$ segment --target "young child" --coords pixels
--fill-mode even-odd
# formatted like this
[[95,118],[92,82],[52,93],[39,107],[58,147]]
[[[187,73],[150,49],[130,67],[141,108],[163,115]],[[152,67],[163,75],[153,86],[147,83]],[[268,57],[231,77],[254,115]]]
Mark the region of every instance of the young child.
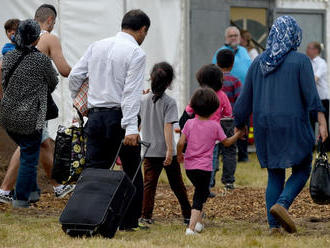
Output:
[[242,85],[239,79],[234,76],[231,72],[234,62],[234,54],[231,50],[227,49],[224,49],[219,52],[217,56],[217,64],[222,72],[223,72],[223,84],[222,91],[225,92],[231,104],[232,108],[233,108],[235,103],[239,96],[241,91]]
[[[217,64],[220,68],[224,75],[224,83],[223,90],[227,95],[229,99],[232,106],[233,107],[240,94],[241,88],[242,88],[242,84],[239,79],[236,78],[231,72],[234,62],[235,55],[230,49],[225,49],[220,51],[217,55]],[[238,152],[238,162],[248,162],[248,154],[247,150],[248,144],[248,140],[246,136],[245,138],[237,142]]]
[[[219,100],[216,93],[208,87],[197,89],[192,98],[190,106],[199,117],[187,121],[182,132],[182,135],[177,146],[177,152],[178,162],[182,163],[184,159],[184,164],[187,176],[195,187],[190,223],[186,231],[186,235],[192,235],[203,230],[204,227],[202,223],[202,211],[203,205],[206,201],[209,195],[209,187],[212,170],[212,155],[216,141],[220,141],[225,146],[229,146],[235,143],[241,135],[241,131],[239,131],[231,137],[227,138],[218,121],[212,120],[210,118],[219,107]],[[184,158],[182,153],[184,145],[187,141],[187,146]]]
[[4,55],[8,52],[15,49],[15,45],[13,41],[14,38],[13,38],[17,30],[20,20],[18,19],[11,19],[7,20],[4,26],[6,34],[8,38],[11,42],[10,43],[6,43],[2,49],[2,55]]
[[153,224],[152,216],[156,189],[159,177],[163,168],[165,169],[171,188],[175,194],[180,204],[185,223],[188,224],[191,212],[191,207],[187,196],[187,192],[182,177],[180,167],[177,161],[176,154],[176,148],[173,136],[173,124],[178,122],[178,111],[176,103],[174,99],[165,93],[166,89],[171,86],[174,76],[173,67],[164,61],[160,63],[155,64],[151,72],[151,92],[143,96],[142,100],[140,113],[141,121],[141,130],[144,141],[151,143],[144,162],[144,194],[142,214],[140,221],[143,224]]
[[[228,49],[224,49],[219,52],[217,56],[217,64],[220,68],[224,75],[224,85],[222,90],[226,93],[232,106],[233,107],[241,92],[242,84],[231,72],[234,62],[235,55],[232,51]],[[248,161],[248,155],[247,151],[248,143],[248,137],[246,136],[245,138],[237,142],[238,152],[238,162],[244,162]],[[233,180],[234,178],[230,179]]]
[[[10,43],[6,43],[2,49],[2,56],[0,56],[0,79],[2,78],[2,69],[1,71],[2,63],[2,59],[1,57],[7,53],[8,52],[15,49],[15,45],[13,42],[13,38],[17,30],[20,20],[16,19],[10,19],[8,20],[7,20],[4,26],[6,34],[8,38],[11,42]],[[3,93],[1,81],[0,82],[0,100],[2,99]]]
[[[216,93],[220,102],[219,108],[216,111],[209,119],[214,120],[220,123],[221,119],[226,118],[232,118],[232,110],[231,105],[226,94],[222,91],[223,83],[223,75],[221,71],[218,66],[211,64],[203,66],[197,73],[196,76],[199,83],[201,87],[208,87],[214,90]],[[233,188],[232,171],[235,171],[236,165],[236,152],[234,155],[226,150],[223,153],[223,168],[222,181],[226,188]],[[210,184],[210,188],[215,187],[215,179],[216,173],[219,169],[219,158],[220,148],[221,144],[217,144],[214,148],[213,155],[213,168],[211,176]],[[186,108],[186,112],[191,115],[194,111],[189,104]],[[211,192],[210,193],[209,197],[216,197],[215,193]],[[230,147],[227,149],[232,150],[236,148]],[[231,180],[225,180],[229,178]],[[230,137],[232,134],[230,132]]]
[[[234,54],[231,50],[225,49],[219,52],[217,56],[217,64],[220,68],[223,73],[223,85],[222,90],[227,96],[229,100],[232,107],[233,108],[236,101],[240,94],[242,85],[240,81],[236,77],[231,74],[231,72],[234,62]],[[227,189],[234,189],[235,173],[237,165],[236,154],[236,144],[229,147],[225,147],[220,144],[218,148],[219,148],[219,154],[223,154],[223,172],[221,180]],[[231,136],[234,130],[233,120],[234,119],[230,120],[221,120],[222,126],[227,136]],[[238,140],[238,143],[242,142],[242,140]]]

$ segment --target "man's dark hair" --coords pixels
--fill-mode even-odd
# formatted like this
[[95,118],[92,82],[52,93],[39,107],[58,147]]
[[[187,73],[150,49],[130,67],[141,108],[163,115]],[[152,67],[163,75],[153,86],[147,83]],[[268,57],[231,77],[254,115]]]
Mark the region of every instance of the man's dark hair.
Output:
[[124,15],[121,26],[122,29],[129,29],[135,31],[139,30],[144,26],[146,26],[148,30],[150,26],[150,20],[148,16],[141,10],[139,9],[134,9],[136,10],[131,10]]
[[47,4],[43,4],[36,10],[35,15],[35,20],[42,23],[46,21],[48,17],[52,16],[55,19],[57,17],[57,13],[55,7],[53,5]]
[[223,84],[223,74],[219,68],[219,67],[213,64],[209,64],[201,67],[201,69],[197,72],[196,77],[201,87],[202,87],[206,86],[211,88],[215,91],[217,92],[218,91],[222,88]]
[[234,54],[231,50],[227,49],[222,49],[224,50],[220,50],[217,55],[217,65],[221,68],[229,68],[233,66],[234,62]]
[[4,25],[5,31],[8,32],[6,31],[10,31],[12,30],[17,31],[19,23],[20,23],[20,20],[18,19],[10,19],[6,21]]
[[212,115],[219,107],[220,103],[217,95],[214,90],[207,87],[203,87],[196,90],[191,99],[190,105],[196,114],[202,117],[206,117],[206,118]]

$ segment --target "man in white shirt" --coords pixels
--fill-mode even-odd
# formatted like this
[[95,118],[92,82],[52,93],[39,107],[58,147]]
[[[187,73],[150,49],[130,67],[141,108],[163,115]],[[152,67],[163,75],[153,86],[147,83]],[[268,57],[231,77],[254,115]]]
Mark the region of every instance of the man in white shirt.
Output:
[[[108,38],[92,43],[88,48],[84,55],[72,70],[69,76],[69,86],[72,94],[72,98],[75,98],[81,86],[87,77],[89,78],[88,105],[89,111],[86,131],[88,139],[87,144],[87,154],[86,161],[87,167],[100,168],[109,168],[112,162],[115,158],[116,153],[122,139],[124,139],[124,145],[121,150],[120,155],[124,171],[132,179],[138,167],[140,159],[140,148],[138,145],[139,134],[138,127],[138,115],[140,108],[140,100],[142,96],[144,76],[146,63],[146,55],[140,46],[146,37],[150,24],[150,19],[142,10],[130,10],[123,18],[121,26],[123,30],[113,37]],[[141,215],[143,192],[143,183],[141,170],[139,170],[138,175],[134,183],[136,187],[137,191],[120,227],[121,230],[131,230],[139,227],[138,223],[138,219]]]
[[[316,84],[319,95],[323,105],[325,107],[326,111],[325,115],[326,115],[327,124],[328,126],[329,118],[329,101],[330,97],[329,94],[329,90],[327,76],[327,65],[326,61],[322,58],[320,56],[322,50],[321,45],[319,42],[312,42],[308,44],[306,51],[307,56],[311,59],[312,66],[313,68],[315,79]],[[311,117],[313,127],[315,131],[315,126],[316,118]],[[330,142],[327,142],[327,148],[329,143]],[[329,126],[328,129],[329,131]]]

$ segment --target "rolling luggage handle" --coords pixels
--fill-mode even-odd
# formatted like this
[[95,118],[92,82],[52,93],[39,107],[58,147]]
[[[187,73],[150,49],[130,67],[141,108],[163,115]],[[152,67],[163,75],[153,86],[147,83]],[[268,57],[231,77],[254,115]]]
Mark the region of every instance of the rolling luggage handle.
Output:
[[[138,173],[141,168],[143,162],[146,154],[151,144],[147,142],[142,141],[138,141],[138,143],[146,147],[146,149],[142,157],[141,158],[139,165],[137,169],[133,178],[132,179],[133,184],[135,180]],[[116,163],[116,161],[118,157],[123,144],[123,140],[122,140],[119,147],[117,152],[113,163],[110,168],[110,170],[114,170],[113,169]]]

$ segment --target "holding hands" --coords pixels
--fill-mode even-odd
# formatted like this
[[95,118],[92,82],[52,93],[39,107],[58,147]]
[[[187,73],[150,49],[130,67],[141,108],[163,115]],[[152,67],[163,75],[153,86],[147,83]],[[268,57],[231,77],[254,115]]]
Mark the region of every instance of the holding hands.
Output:
[[237,133],[239,137],[239,139],[245,139],[244,136],[246,136],[248,133],[248,128],[247,126],[243,127],[245,128],[240,129],[239,130],[236,126],[234,130],[235,135]]

